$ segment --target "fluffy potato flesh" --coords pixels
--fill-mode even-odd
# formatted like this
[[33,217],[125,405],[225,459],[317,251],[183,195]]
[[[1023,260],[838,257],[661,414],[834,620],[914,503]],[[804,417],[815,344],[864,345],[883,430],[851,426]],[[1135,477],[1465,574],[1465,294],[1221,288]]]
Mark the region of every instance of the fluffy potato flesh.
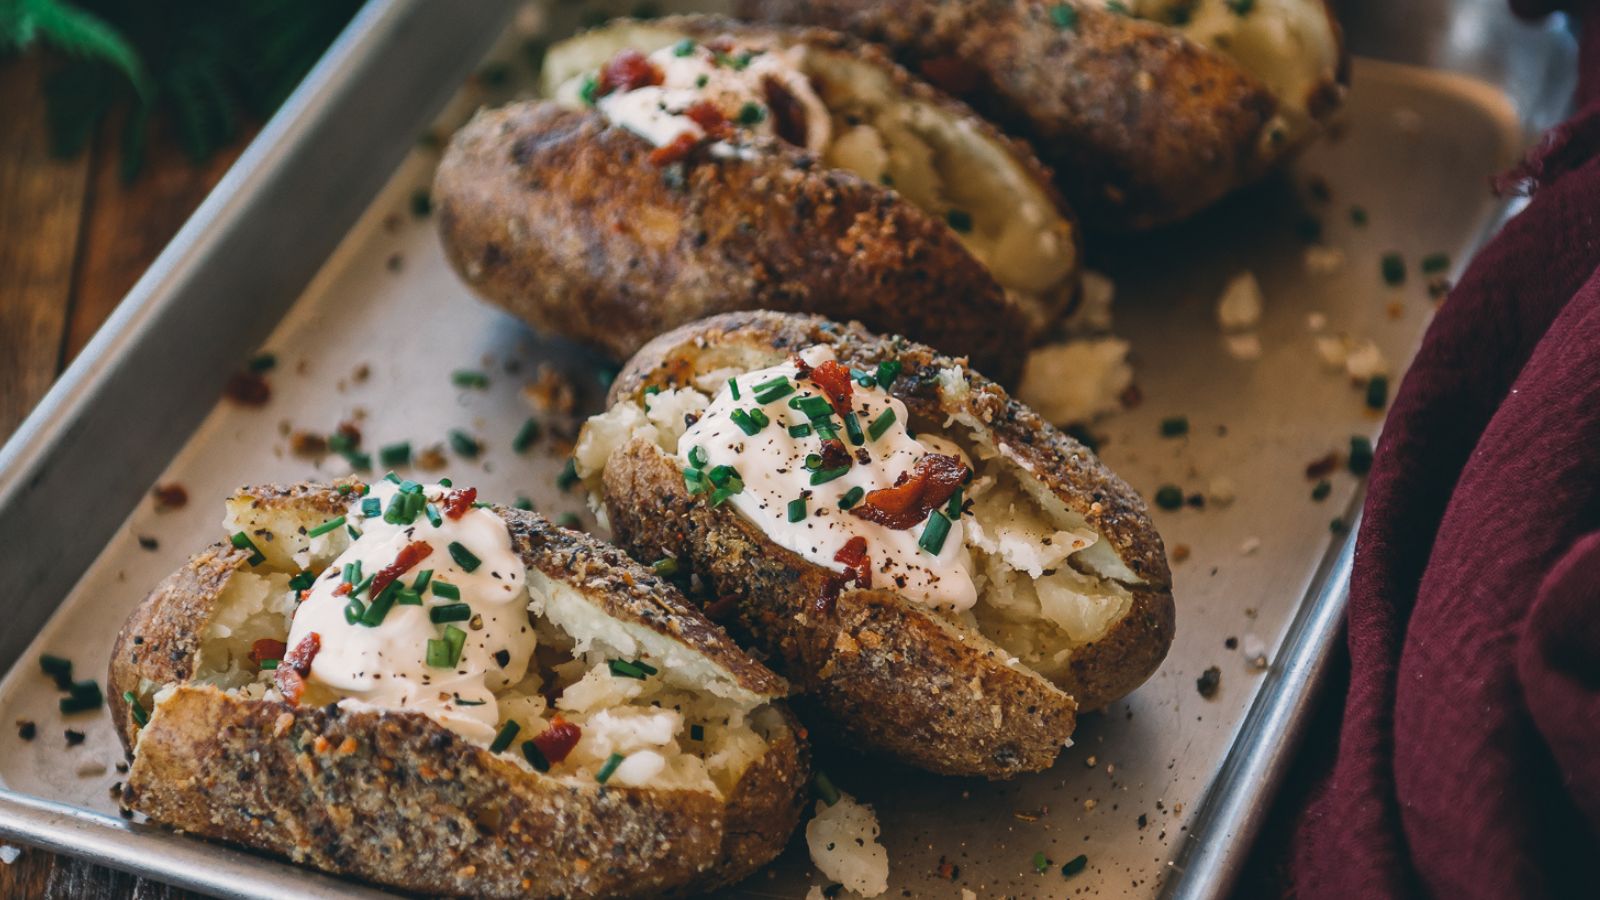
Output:
[[[612,759],[607,785],[706,792],[726,800],[750,765],[766,754],[771,739],[788,731],[782,716],[762,698],[722,672],[708,658],[644,627],[609,617],[575,588],[531,567],[528,571],[529,619],[539,638],[536,663],[522,681],[496,693],[502,727],[515,722],[518,744],[544,734],[556,719],[578,725],[583,734],[567,758],[551,765],[547,774],[574,785],[591,784]],[[271,670],[262,670],[251,654],[258,640],[286,641],[296,606],[290,573],[325,569],[350,543],[342,529],[315,540],[304,536],[307,525],[322,521],[315,511],[260,505],[241,495],[230,502],[226,529],[254,535],[268,561],[236,570],[222,584],[199,639],[197,660],[187,685],[213,685],[236,699],[281,700]],[[179,685],[142,682],[135,693],[155,718]],[[317,706],[339,702],[339,695],[311,680],[299,704]],[[642,660],[658,672],[639,679],[614,673],[611,662]],[[534,765],[513,748],[501,757],[531,772]]]
[[1303,132],[1327,111],[1325,107],[1335,99],[1325,95],[1328,86],[1337,83],[1342,58],[1337,30],[1322,0],[1106,0],[1095,0],[1108,8],[1121,7],[1138,17],[1167,24],[1195,42],[1225,54],[1263,83],[1280,102],[1280,111],[1292,132]]
[[[1017,147],[984,133],[961,106],[907,93],[895,77],[896,69],[839,48],[804,41],[786,32],[745,29],[735,35],[741,45],[790,47],[799,70],[808,78],[831,117],[830,139],[822,153],[824,163],[893,189],[932,218],[949,223],[965,249],[981,262],[1027,315],[1033,328],[1042,328],[1058,315],[1076,291],[1077,249],[1073,226],[1037,172],[1019,161]],[[546,57],[543,80],[546,92],[563,104],[581,108],[583,80],[624,48],[649,54],[679,44],[689,32],[667,24],[623,22],[592,31],[554,46]]]
[[[965,407],[966,380],[959,369],[940,373],[944,417],[913,418],[910,427],[917,435],[937,435],[956,444],[976,466],[968,497],[973,501],[967,539],[979,600],[969,611],[939,613],[978,631],[1061,688],[1071,686],[1073,653],[1102,639],[1129,611],[1142,579],[1119,558],[1110,543],[994,439],[992,432]],[[575,451],[578,469],[598,498],[606,461],[631,441],[643,439],[676,456],[686,417],[704,411],[712,393],[732,374],[761,368],[776,361],[753,353],[708,360],[693,385],[621,401],[587,423]],[[1087,548],[1068,553],[1067,546],[1088,540]]]

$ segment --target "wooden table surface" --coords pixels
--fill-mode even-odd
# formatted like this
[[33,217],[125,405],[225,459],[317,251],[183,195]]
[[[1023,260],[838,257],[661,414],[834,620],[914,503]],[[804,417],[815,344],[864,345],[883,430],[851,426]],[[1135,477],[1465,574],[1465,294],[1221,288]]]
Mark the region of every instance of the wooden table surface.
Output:
[[[152,135],[145,169],[133,184],[123,185],[118,170],[119,123],[107,122],[86,153],[69,161],[51,157],[38,61],[25,57],[0,65],[0,106],[6,120],[0,128],[0,443],[7,439],[87,342],[245,146],[255,127],[211,161],[195,166],[167,135]],[[188,898],[196,895],[40,851],[25,849],[15,863],[0,866],[0,898]]]

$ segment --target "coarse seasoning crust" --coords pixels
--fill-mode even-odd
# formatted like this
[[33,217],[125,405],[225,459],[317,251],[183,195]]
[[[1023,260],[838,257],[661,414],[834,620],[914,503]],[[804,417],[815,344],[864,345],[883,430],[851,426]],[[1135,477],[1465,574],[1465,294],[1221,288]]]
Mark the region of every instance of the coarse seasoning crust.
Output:
[[[593,110],[570,110],[549,102],[524,102],[480,113],[455,136],[437,172],[433,194],[447,257],[475,291],[543,330],[561,333],[623,359],[663,331],[704,316],[741,308],[812,312],[909,335],[961,356],[1009,383],[1020,373],[1020,348],[1031,342],[1036,327],[948,226],[886,188],[822,163],[815,155],[772,138],[753,142],[749,159],[721,159],[702,146],[682,164],[662,168],[648,161],[653,145]],[[1034,180],[1042,204],[1071,219],[1048,171],[1027,148],[895,65],[878,49],[821,29],[780,29],[692,16],[649,23],[701,39],[725,34],[845,53],[888,72],[894,88],[908,99],[935,106],[961,119],[974,141],[988,141],[1014,158]],[[1042,318],[1059,316],[1076,300],[1076,277],[1040,302]]]
[[[1101,3],[1058,0],[739,0],[738,14],[759,20],[827,26],[887,45],[901,62],[956,94],[1007,130],[1026,137],[1056,173],[1071,202],[1091,228],[1139,230],[1182,219],[1264,174],[1316,134],[1316,127],[1287,128],[1278,116],[1282,105],[1261,81],[1223,54],[1196,43],[1174,28],[1110,11]],[[1349,73],[1343,49],[1335,77],[1315,85],[1303,102],[1316,123],[1330,117],[1340,105]],[[1335,42],[1339,31],[1330,11],[1324,9]]]
[[[231,577],[251,570],[249,552],[222,542],[202,552],[157,587],[131,615],[116,642],[108,675],[113,722],[132,759],[124,793],[126,805],[177,829],[282,854],[296,862],[421,893],[500,897],[656,897],[698,892],[743,878],[778,854],[799,821],[809,780],[809,757],[798,722],[779,704],[765,753],[743,771],[724,799],[704,791],[610,786],[532,772],[461,738],[419,713],[352,711],[239,698],[195,681],[202,636]],[[508,525],[514,549],[526,565],[577,591],[613,620],[644,627],[708,659],[723,678],[758,701],[782,699],[788,685],[747,656],[667,583],[611,546],[525,511],[491,507]],[[243,488],[229,503],[235,517],[272,509],[280,521],[316,524],[344,512],[357,495],[351,479],[343,487],[311,484]],[[286,550],[305,537],[303,523],[294,535],[256,532],[254,541]],[[124,690],[145,698],[150,721],[139,728],[122,698]],[[148,700],[163,684],[176,687],[156,703]]]
[[741,635],[766,651],[847,733],[880,750],[935,771],[1003,777],[1048,766],[1072,731],[1076,709],[1099,709],[1140,685],[1163,659],[1174,630],[1174,606],[1165,554],[1141,498],[1074,440],[1050,426],[983,376],[962,368],[965,391],[956,399],[942,394],[940,374],[959,363],[924,346],[807,316],[741,311],[676,329],[646,346],[617,376],[609,401],[641,400],[645,388],[685,386],[699,373],[728,367],[750,371],[772,364],[807,346],[829,344],[842,365],[872,371],[880,361],[898,360],[904,368],[891,389],[914,417],[936,422],[958,412],[982,424],[998,447],[1097,531],[1136,577],[1130,610],[1099,639],[1074,651],[1064,691],[1024,666],[1008,664],[1008,654],[976,631],[931,613],[891,591],[843,589],[831,607],[817,602],[834,573],[780,548],[729,506],[714,507],[687,492],[677,461],[655,444],[637,438],[613,454],[602,473],[607,514],[618,541],[641,559],[673,554],[711,582],[714,597],[734,602]]

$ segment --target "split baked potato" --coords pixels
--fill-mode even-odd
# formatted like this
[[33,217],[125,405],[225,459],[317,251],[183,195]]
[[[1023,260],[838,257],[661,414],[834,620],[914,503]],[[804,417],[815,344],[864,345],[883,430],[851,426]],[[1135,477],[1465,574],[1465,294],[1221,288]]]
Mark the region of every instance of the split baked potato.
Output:
[[1183,219],[1265,173],[1314,136],[1341,105],[1349,74],[1339,28],[1324,0],[738,0],[739,13],[758,20],[826,26],[886,44],[899,61],[968,102],[1005,129],[1028,138],[1057,177],[1088,228],[1122,230],[1142,229]]
[[1099,709],[1132,691],[1156,669],[1173,639],[1174,606],[1163,546],[1142,500],[1088,451],[959,361],[917,344],[811,316],[737,311],[687,325],[651,342],[625,366],[612,387],[609,409],[586,422],[575,451],[577,470],[601,504],[616,540],[642,561],[667,559],[694,578],[709,614],[764,654],[854,743],[934,772],[1002,778],[1048,767],[1067,742],[1079,711]]
[[641,21],[622,20],[555,45],[545,57],[543,77],[548,98],[481,112],[453,138],[438,169],[433,192],[446,255],[474,290],[536,326],[625,358],[660,332],[715,312],[754,308],[814,312],[916,337],[1007,379],[1017,374],[1022,349],[1076,300],[1079,234],[1048,173],[1027,148],[888,60],[881,50],[825,30],[769,28],[705,16]]
[[131,758],[123,800],[158,823],[286,856],[298,863],[423,894],[493,897],[645,897],[701,890],[741,878],[777,855],[798,822],[808,777],[808,753],[783,702],[786,683],[744,654],[667,583],[614,548],[525,511],[469,505],[473,492],[380,481],[370,488],[355,482],[245,488],[228,500],[226,529],[235,536],[198,554],[154,590],[129,618],[116,643],[109,673],[115,726]]

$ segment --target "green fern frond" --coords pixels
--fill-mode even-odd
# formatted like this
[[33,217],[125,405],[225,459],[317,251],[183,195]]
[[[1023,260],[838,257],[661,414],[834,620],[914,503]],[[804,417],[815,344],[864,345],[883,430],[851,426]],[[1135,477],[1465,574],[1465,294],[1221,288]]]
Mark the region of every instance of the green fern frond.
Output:
[[82,59],[108,63],[127,77],[141,101],[148,102],[151,97],[151,82],[136,52],[123,36],[98,16],[56,0],[15,0],[6,11],[6,18],[16,17],[11,28],[27,43],[41,39],[60,52]]

